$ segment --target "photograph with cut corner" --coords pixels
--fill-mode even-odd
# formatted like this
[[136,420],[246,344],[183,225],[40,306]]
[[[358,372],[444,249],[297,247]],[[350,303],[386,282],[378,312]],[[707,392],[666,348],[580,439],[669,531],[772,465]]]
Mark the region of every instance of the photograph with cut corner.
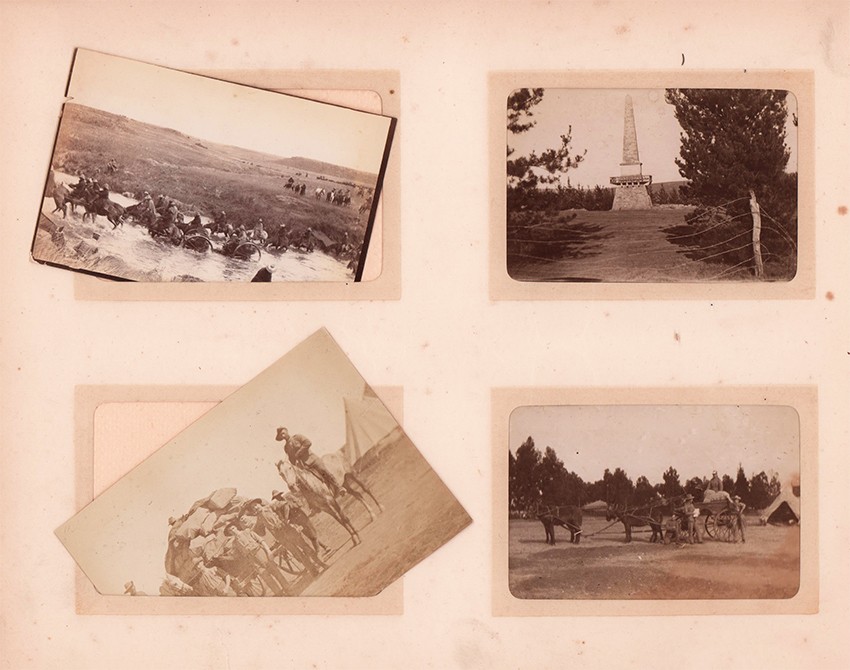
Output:
[[321,329],[243,387],[239,389],[112,485],[55,532],[100,594],[164,596],[374,596],[465,528],[472,520],[328,333]]
[[514,598],[536,600],[791,599],[797,594],[801,583],[800,417],[794,407],[779,405],[544,405],[517,407],[510,416],[508,466],[508,584]]
[[506,227],[508,276],[523,282],[788,282],[796,276],[798,263],[798,102],[792,91],[746,88],[518,88],[507,97]]
[[[251,282],[296,281],[348,282],[362,279],[395,124],[391,117],[209,78],[80,49],[75,57],[32,246],[33,260],[108,278],[145,282]],[[373,258],[381,256],[379,245],[370,251]]]

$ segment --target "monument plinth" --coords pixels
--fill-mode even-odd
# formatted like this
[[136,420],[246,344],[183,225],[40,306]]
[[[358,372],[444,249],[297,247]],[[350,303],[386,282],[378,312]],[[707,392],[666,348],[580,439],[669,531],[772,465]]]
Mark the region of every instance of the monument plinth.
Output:
[[650,209],[652,205],[647,186],[651,183],[652,179],[651,175],[643,175],[639,155],[632,99],[628,94],[625,99],[623,153],[620,165],[620,175],[611,177],[609,182],[615,186],[615,194],[612,210],[641,209]]

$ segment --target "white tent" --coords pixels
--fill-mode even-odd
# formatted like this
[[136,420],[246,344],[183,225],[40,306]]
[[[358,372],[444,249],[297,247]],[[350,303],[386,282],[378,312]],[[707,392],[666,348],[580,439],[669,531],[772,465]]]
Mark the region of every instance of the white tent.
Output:
[[351,397],[343,398],[345,412],[346,430],[346,441],[342,451],[350,463],[354,464],[369,450],[399,427],[397,422],[379,399],[368,388],[361,398]]
[[765,523],[800,523],[800,501],[799,497],[794,496],[790,490],[783,489],[782,493],[775,499],[767,509],[765,509],[761,516]]

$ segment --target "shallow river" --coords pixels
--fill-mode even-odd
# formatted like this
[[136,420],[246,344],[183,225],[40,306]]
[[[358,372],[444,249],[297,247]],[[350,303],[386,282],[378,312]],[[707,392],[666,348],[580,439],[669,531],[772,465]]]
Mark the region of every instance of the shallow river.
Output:
[[[81,213],[70,215],[63,223],[60,215],[53,215],[54,220],[65,226],[65,234],[69,241],[76,238],[86,239],[98,248],[100,255],[116,257],[125,263],[132,273],[157,273],[162,281],[171,281],[183,276],[191,276],[203,281],[250,281],[261,267],[274,265],[272,281],[352,281],[354,275],[345,264],[319,251],[308,253],[289,251],[283,253],[264,250],[260,259],[245,260],[230,258],[215,252],[200,253],[153,239],[144,227],[126,223],[114,230],[104,216],[97,216],[94,224],[81,223]],[[124,206],[135,204],[134,200],[117,193],[110,193],[110,199]],[[75,177],[57,172],[56,179],[68,185],[77,182]],[[45,198],[44,213],[48,213],[55,207],[52,198]],[[91,228],[100,237],[95,241],[91,239]],[[214,240],[215,248],[220,249],[224,241]]]

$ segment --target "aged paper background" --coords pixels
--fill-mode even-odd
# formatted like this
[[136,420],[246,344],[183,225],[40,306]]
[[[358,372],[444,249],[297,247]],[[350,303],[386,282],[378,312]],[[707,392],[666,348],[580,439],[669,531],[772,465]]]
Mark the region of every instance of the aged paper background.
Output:
[[[848,667],[846,640],[850,597],[848,456],[850,389],[850,213],[847,111],[850,106],[850,32],[847,2],[654,2],[450,3],[213,2],[185,6],[158,2],[4,2],[0,2],[3,176],[0,185],[2,320],[2,561],[0,665],[11,668],[219,668],[632,667],[647,664],[648,641],[662,637],[653,667],[695,667]],[[404,576],[404,614],[390,617],[79,615],[75,613],[74,564],[52,533],[75,509],[73,398],[75,385],[240,385],[308,335],[325,325],[370,384],[404,386],[404,429],[475,520],[471,528]],[[397,70],[402,86],[396,149],[401,160],[401,300],[369,302],[111,302],[75,300],[73,273],[35,265],[27,256],[74,46],[188,70]],[[817,385],[819,414],[820,572],[819,613],[811,615],[623,617],[493,617],[491,387],[631,387]],[[488,82],[490,71],[812,69],[815,80],[815,291],[812,300],[725,300],[490,302],[489,295],[490,242],[489,129]]]

